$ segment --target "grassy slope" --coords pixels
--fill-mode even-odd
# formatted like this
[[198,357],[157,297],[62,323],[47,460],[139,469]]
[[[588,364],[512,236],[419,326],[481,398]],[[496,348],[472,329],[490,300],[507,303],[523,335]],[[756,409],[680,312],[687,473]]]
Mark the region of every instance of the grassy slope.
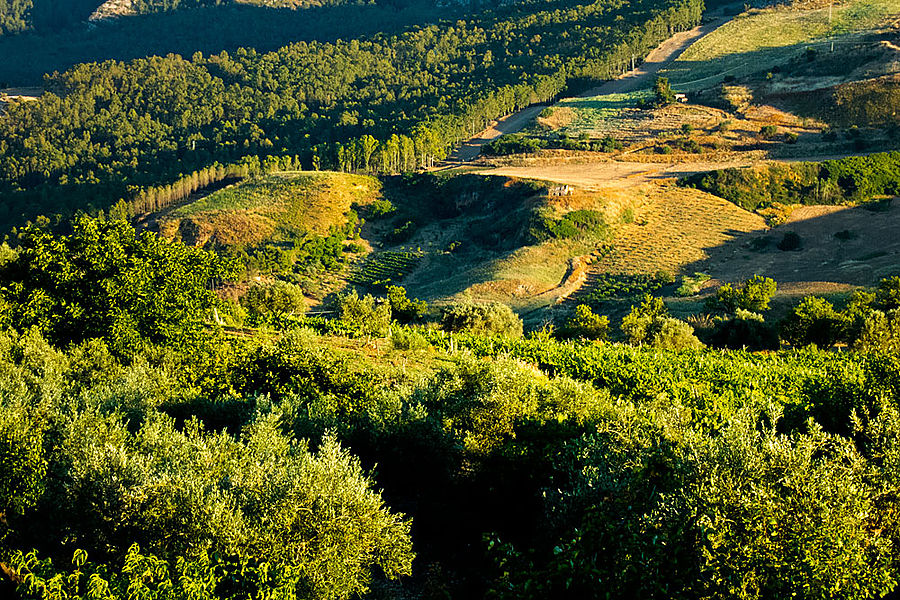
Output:
[[808,47],[829,48],[833,40],[838,48],[845,44],[852,44],[864,33],[878,27],[890,16],[900,12],[900,2],[896,0],[856,0],[834,7],[830,25],[828,4],[815,7],[800,6],[796,8],[781,6],[744,13],[695,43],[679,57],[674,66],[664,71],[678,89],[688,91],[716,85],[724,75],[740,76],[758,72],[785,62]]
[[[567,198],[549,198],[545,191],[524,190],[505,199],[491,195],[516,180],[500,178],[476,192],[463,185],[426,188],[383,189],[375,179],[348,174],[281,174],[219,192],[171,213],[162,226],[172,236],[182,218],[192,220],[205,232],[236,243],[249,243],[292,231],[322,231],[339,222],[353,202],[365,203],[385,193],[402,208],[396,216],[367,227],[364,235],[374,247],[393,252],[411,251],[422,255],[417,267],[400,282],[416,296],[437,300],[468,294],[477,299],[499,299],[523,311],[549,305],[576,280],[597,272],[622,274],[690,271],[699,267],[724,280],[743,276],[744,268],[766,267],[745,257],[747,235],[764,235],[763,219],[716,198],[696,191],[622,182],[619,188],[581,190]],[[849,36],[875,23],[896,0],[864,0],[836,9],[835,26],[829,30],[817,22],[823,8],[800,13],[778,9],[747,14],[734,23],[747,30],[723,29],[701,47],[687,51],[685,64],[701,73],[749,52],[796,52],[797,43],[836,32]],[[571,210],[587,209],[603,211],[612,227],[612,252],[600,251],[611,240],[606,236],[530,244],[518,237],[529,215],[540,208],[560,216]],[[636,95],[566,100],[547,120],[551,128],[595,135],[617,128]],[[389,243],[389,232],[409,219],[418,223],[415,235],[401,243]],[[435,202],[444,202],[468,204],[459,214],[437,218],[428,214]],[[778,48],[763,48],[774,27],[784,27]],[[828,246],[829,231],[823,242],[809,243],[809,257]],[[738,35],[745,39],[729,53],[723,44]],[[459,242],[459,250],[446,252],[451,242]],[[773,255],[779,265],[792,256]],[[776,270],[784,279],[787,263]],[[575,257],[594,260],[589,266]],[[868,237],[862,235],[859,244],[868,244]],[[491,233],[504,240],[487,240]],[[828,217],[837,224],[839,216]]]
[[354,204],[365,205],[380,197],[381,183],[373,177],[340,173],[320,172],[293,172],[275,174],[223,189],[172,211],[159,219],[159,230],[167,237],[175,237],[184,220],[191,222],[199,232],[194,243],[204,243],[211,238],[226,246],[244,246],[256,244],[266,240],[283,240],[301,236],[307,233],[326,234],[332,225],[343,225],[346,221],[346,214]]

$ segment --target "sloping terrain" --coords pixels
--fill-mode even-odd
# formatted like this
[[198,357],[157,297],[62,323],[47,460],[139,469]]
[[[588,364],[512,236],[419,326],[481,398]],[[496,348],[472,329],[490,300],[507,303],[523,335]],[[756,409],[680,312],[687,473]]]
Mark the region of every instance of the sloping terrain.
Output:
[[[709,251],[708,258],[688,267],[696,271],[705,272],[722,281],[739,281],[758,273],[764,274],[784,283],[820,282],[861,286],[869,286],[900,271],[900,208],[895,202],[864,207],[824,206],[806,206],[795,209],[786,223],[774,228],[735,238]],[[780,250],[779,244],[789,232],[799,236],[800,246],[793,250]]]
[[764,219],[715,196],[698,191],[667,186],[663,187],[651,186],[640,191],[627,223],[620,224],[610,242],[611,249],[606,255],[591,266],[591,271],[619,274],[653,274],[661,271],[673,274],[679,273],[688,264],[706,258],[710,253],[747,233],[766,230]]
[[377,179],[366,176],[339,173],[289,172],[270,175],[221,190],[161,215],[157,218],[159,231],[168,238],[181,237],[185,242],[197,245],[211,243],[217,246],[249,246],[276,239],[285,240],[309,234],[326,235],[331,227],[344,225],[351,207],[368,205],[380,196],[381,184]]
[[[900,248],[896,239],[900,210],[883,201],[868,207],[771,207],[754,214],[712,194],[673,186],[676,177],[718,169],[768,164],[769,160],[812,161],[895,148],[900,92],[900,37],[895,24],[900,5],[896,0],[855,0],[830,8],[828,4],[803,3],[749,11],[707,32],[659,70],[674,82],[675,92],[688,91],[688,101],[659,108],[647,107],[654,94],[631,87],[563,100],[542,111],[522,135],[545,140],[595,140],[608,136],[625,144],[621,149],[604,152],[577,150],[539,150],[535,154],[481,158],[485,174],[530,178],[571,186],[575,194],[591,193],[608,198],[609,236],[590,248],[571,246],[557,255],[547,252],[545,258],[557,266],[539,287],[527,277],[515,277],[516,269],[496,269],[494,280],[472,286],[469,290],[525,308],[563,301],[563,311],[585,301],[616,317],[645,292],[672,294],[679,276],[702,272],[713,278],[708,285],[745,280],[756,273],[772,277],[780,283],[779,294],[789,299],[805,293],[832,293],[873,284],[900,271]],[[791,251],[778,249],[786,234],[800,236],[800,247]],[[788,221],[770,228],[763,216],[775,222]]]

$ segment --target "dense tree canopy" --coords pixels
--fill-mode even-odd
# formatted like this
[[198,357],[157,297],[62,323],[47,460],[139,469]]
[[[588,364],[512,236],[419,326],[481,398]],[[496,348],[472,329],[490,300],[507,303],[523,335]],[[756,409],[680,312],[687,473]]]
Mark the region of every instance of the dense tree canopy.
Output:
[[20,233],[17,257],[1,267],[0,278],[2,282],[3,317],[7,324],[21,330],[36,327],[57,345],[76,344],[92,338],[104,338],[120,355],[129,355],[146,344],[175,344],[197,337],[217,301],[210,284],[229,275],[229,270],[214,254],[177,243],[171,243],[150,232],[138,233],[124,221],[103,222],[79,217],[73,223],[73,233],[56,237],[35,225]]

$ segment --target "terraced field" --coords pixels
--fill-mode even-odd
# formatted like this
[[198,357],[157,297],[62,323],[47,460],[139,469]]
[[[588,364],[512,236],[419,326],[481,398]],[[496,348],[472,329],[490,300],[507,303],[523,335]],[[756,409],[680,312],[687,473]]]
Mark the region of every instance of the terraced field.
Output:
[[391,285],[399,285],[404,277],[416,267],[423,256],[423,252],[413,251],[386,251],[375,254],[354,267],[347,279],[351,283],[370,288],[382,290]]
[[620,225],[611,242],[612,249],[591,265],[587,276],[590,282],[592,273],[641,275],[651,275],[661,272],[676,274],[686,265],[706,258],[709,249],[721,246],[742,234],[767,229],[762,217],[739,208],[721,198],[694,190],[664,186],[647,188],[647,193],[635,209],[633,222]]

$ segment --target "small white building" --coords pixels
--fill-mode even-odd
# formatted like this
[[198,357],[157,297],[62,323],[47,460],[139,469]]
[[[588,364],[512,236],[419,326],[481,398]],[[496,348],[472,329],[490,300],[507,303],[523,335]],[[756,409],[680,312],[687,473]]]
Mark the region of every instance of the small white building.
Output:
[[552,187],[549,191],[549,195],[552,197],[557,197],[573,195],[572,194],[575,189],[568,185],[563,186]]

